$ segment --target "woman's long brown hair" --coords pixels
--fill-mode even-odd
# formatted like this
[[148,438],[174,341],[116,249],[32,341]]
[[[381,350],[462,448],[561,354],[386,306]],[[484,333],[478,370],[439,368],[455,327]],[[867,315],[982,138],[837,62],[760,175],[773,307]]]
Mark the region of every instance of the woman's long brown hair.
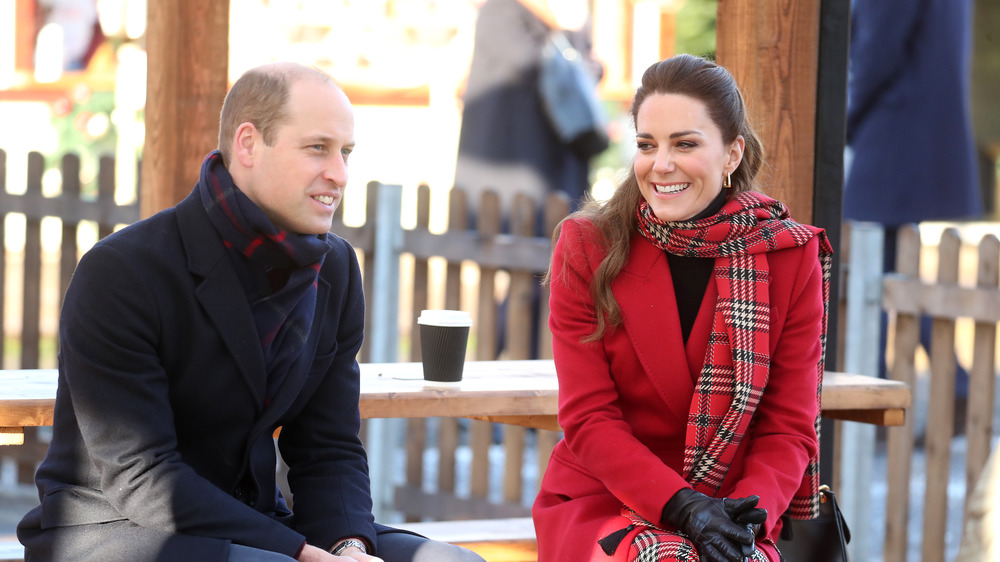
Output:
[[[685,54],[681,54],[654,64],[645,71],[630,108],[634,126],[639,109],[647,97],[654,94],[679,94],[694,98],[705,104],[710,118],[721,132],[723,142],[728,145],[742,135],[745,145],[741,164],[732,172],[730,196],[757,188],[754,180],[763,163],[763,146],[750,124],[744,100],[733,77],[726,69],[706,59]],[[624,267],[629,255],[631,239],[637,231],[637,209],[642,196],[632,167],[619,183],[611,198],[606,203],[591,201],[563,220],[581,218],[589,220],[601,235],[606,254],[594,274],[590,289],[594,304],[597,324],[594,332],[583,341],[596,341],[602,338],[606,331],[621,324],[621,311],[611,290],[611,284]],[[552,263],[544,281],[550,282],[558,264]],[[561,222],[553,234],[553,246],[561,231]],[[566,264],[561,262],[558,272],[561,276]]]

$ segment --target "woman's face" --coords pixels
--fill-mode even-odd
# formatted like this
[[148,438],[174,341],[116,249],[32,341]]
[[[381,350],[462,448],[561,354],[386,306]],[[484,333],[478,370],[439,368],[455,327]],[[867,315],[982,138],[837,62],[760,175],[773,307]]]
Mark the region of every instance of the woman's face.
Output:
[[693,217],[706,208],[721,191],[724,176],[736,169],[742,157],[744,141],[741,136],[728,145],[723,142],[721,132],[709,116],[706,106],[695,98],[677,94],[654,94],[647,97],[640,106],[636,118],[636,136],[637,150],[634,163],[634,172],[642,195],[657,218],[666,222],[682,221]]

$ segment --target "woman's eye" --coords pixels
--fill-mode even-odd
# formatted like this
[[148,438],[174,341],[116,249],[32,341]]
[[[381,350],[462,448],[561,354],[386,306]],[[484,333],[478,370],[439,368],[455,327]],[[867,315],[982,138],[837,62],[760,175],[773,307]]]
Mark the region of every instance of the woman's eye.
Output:
[[651,148],[652,144],[648,142],[638,142],[636,147],[640,150],[647,150]]
[[684,140],[686,141],[679,141],[677,144],[678,147],[683,148],[693,148],[697,146],[697,143],[696,143],[692,141],[688,141]]

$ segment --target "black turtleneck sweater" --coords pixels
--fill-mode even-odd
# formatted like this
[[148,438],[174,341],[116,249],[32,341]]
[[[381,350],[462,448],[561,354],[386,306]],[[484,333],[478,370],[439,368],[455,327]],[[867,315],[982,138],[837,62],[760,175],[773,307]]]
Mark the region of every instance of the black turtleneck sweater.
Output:
[[[682,332],[683,339],[686,344],[695,321],[714,266],[714,258],[708,258],[680,256],[666,252],[674,288]],[[715,199],[700,213],[690,220],[699,220],[716,214],[725,203],[728,190],[723,189]]]

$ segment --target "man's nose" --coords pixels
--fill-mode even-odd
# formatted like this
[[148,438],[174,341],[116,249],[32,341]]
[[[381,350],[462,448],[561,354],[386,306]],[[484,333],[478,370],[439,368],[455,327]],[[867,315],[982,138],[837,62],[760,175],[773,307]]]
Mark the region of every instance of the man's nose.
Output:
[[324,179],[341,188],[346,187],[348,175],[347,163],[342,156],[338,155],[336,157],[330,158],[324,171]]

